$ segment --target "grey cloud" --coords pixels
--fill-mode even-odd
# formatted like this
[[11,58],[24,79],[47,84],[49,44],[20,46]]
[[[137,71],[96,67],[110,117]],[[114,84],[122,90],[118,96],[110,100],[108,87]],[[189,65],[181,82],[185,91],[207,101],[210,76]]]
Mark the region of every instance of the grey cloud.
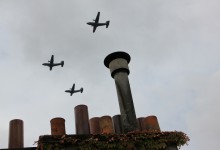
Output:
[[[217,143],[219,121],[213,117],[219,115],[218,93],[219,65],[219,36],[218,1],[212,0],[208,2],[195,0],[179,1],[170,0],[165,2],[160,0],[135,2],[131,1],[80,1],[27,1],[0,1],[0,67],[1,71],[0,78],[1,83],[0,87],[1,103],[0,108],[2,116],[0,119],[1,125],[0,147],[7,147],[8,124],[11,119],[18,118],[23,119],[25,123],[25,146],[31,146],[37,140],[39,135],[50,134],[50,126],[49,121],[54,117],[64,117],[66,121],[66,127],[69,134],[74,133],[74,107],[79,104],[88,104],[90,117],[119,114],[119,110],[114,82],[108,69],[104,66],[103,61],[108,54],[115,51],[127,51],[131,56],[131,61],[129,65],[131,72],[129,76],[137,116],[157,115],[162,130],[181,130],[189,135],[192,139],[189,144],[181,149],[207,149],[207,145],[213,145],[212,149],[217,149],[218,144],[213,144],[213,140]],[[102,12],[100,21],[111,20],[110,25],[108,29],[100,27],[94,35],[92,32],[92,28],[85,23],[95,18],[98,11]],[[64,68],[57,67],[51,72],[41,64],[49,60],[51,54],[55,54],[55,61],[65,60]],[[84,86],[85,92],[71,97],[63,91],[67,89],[75,82],[77,87]],[[201,137],[202,130],[205,136],[215,137],[209,140]],[[214,123],[210,125],[207,120]],[[100,106],[109,106],[104,108]]]

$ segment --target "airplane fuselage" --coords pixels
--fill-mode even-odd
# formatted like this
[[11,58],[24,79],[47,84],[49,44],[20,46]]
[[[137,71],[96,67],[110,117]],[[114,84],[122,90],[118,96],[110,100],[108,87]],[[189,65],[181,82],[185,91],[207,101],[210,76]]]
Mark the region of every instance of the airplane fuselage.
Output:
[[72,97],[73,93],[81,92],[82,94],[82,90],[73,90],[75,91],[70,91],[70,94]]
[[51,71],[54,66],[58,66],[61,65],[63,67],[64,62],[63,61],[60,63],[44,63],[41,65],[48,66],[50,69]]
[[104,26],[108,24],[106,23],[97,23],[93,22],[89,22],[86,24],[93,26],[97,26],[95,27],[100,26]]

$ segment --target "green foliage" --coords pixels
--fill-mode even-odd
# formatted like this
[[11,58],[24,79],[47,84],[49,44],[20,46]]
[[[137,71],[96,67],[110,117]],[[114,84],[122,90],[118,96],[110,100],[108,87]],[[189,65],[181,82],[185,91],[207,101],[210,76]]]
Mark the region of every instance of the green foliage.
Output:
[[74,150],[123,150],[127,149],[154,150],[161,150],[165,149],[168,145],[172,145],[173,144],[177,146],[179,148],[185,144],[189,141],[189,138],[185,133],[176,131],[170,132],[148,131],[144,131],[140,132],[132,132],[125,134],[108,134],[86,135],[75,135],[53,136],[42,136],[39,138],[38,145],[38,150],[49,150],[64,149],[70,147]]

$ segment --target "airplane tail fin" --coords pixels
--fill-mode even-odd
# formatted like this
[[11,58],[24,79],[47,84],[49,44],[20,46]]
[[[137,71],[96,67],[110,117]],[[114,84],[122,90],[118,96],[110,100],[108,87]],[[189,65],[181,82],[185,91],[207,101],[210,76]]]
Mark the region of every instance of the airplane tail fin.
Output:
[[106,28],[108,28],[110,21],[106,21]]
[[83,88],[81,88],[80,90],[81,94],[83,92]]
[[64,61],[61,61],[61,67],[65,66],[64,65]]

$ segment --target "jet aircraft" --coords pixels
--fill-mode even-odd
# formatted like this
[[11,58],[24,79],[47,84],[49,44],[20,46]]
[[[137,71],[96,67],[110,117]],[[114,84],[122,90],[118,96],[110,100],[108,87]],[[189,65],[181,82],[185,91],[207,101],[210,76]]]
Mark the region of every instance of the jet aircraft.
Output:
[[99,11],[96,17],[96,19],[92,20],[95,22],[89,22],[86,24],[93,26],[93,34],[95,32],[97,27],[100,26],[104,26],[105,24],[107,29],[108,28],[110,21],[106,21],[106,23],[99,23],[99,19],[100,13]]
[[41,65],[48,66],[50,68],[50,72],[54,66],[62,65],[60,66],[63,67],[64,63],[64,61],[62,61],[59,63],[54,63],[54,55],[52,55],[50,60],[48,62],[50,63],[44,63]]
[[73,94],[73,93],[80,92],[82,93],[83,92],[83,88],[79,89],[80,90],[75,90],[75,84],[73,84],[72,88],[69,89],[71,90],[67,90],[64,92],[70,93],[70,96],[74,95]]

